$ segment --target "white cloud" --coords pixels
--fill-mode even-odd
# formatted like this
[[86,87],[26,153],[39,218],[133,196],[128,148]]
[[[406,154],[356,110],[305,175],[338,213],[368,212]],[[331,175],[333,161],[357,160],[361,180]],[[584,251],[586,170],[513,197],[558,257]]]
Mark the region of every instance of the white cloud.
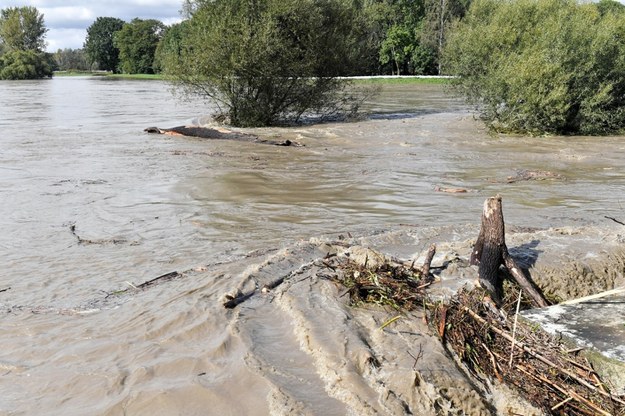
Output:
[[55,28],[59,27],[66,28],[85,28],[85,24],[90,25],[96,18],[93,11],[87,7],[75,6],[65,6],[61,7],[42,7],[37,9],[44,14],[45,23],[48,28]]
[[64,49],[68,48],[75,49],[82,48],[86,37],[86,29],[57,28],[59,29],[50,29],[47,38],[47,52],[54,52],[60,49]]

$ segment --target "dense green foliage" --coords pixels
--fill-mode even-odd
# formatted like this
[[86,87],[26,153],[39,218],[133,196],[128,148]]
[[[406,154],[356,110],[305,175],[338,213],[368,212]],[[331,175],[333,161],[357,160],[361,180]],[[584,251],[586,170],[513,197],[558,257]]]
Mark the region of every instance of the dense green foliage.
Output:
[[29,50],[25,51],[21,50],[14,50],[0,56],[0,79],[9,80],[16,80],[35,79],[52,76],[52,69],[50,62],[45,54]]
[[182,51],[185,34],[185,29],[188,25],[188,21],[183,21],[183,22],[175,24],[166,28],[155,52],[154,61],[154,68],[156,73],[160,73],[166,64],[168,57],[172,57],[174,62],[176,62]]
[[42,52],[45,47],[45,36],[48,31],[44,23],[44,18],[35,7],[27,6],[22,7],[9,7],[0,11],[0,37],[6,48],[12,51],[33,51]]
[[570,134],[608,134],[625,131],[625,15],[620,11],[621,7],[608,2],[580,4],[572,0],[475,0],[465,18],[455,26],[446,46],[446,62],[452,72],[458,76],[457,88],[477,105],[485,121],[495,130],[540,134],[547,133]]
[[162,61],[167,74],[176,80],[183,92],[211,97],[221,106],[223,115],[228,117],[234,126],[258,126],[298,120],[305,112],[325,116],[347,111],[355,102],[345,89],[346,82],[338,77],[353,72],[359,58],[360,42],[354,30],[356,16],[353,9],[339,0],[217,0],[198,3],[192,17],[177,35],[166,36],[167,48],[173,51]]
[[83,49],[73,49],[68,48],[64,49],[58,49],[56,53],[53,56],[56,63],[56,70],[63,71],[87,71],[91,69],[91,66],[88,62],[87,57]]
[[87,29],[87,35],[84,45],[84,50],[87,56],[88,61],[91,65],[95,65],[99,69],[109,71],[118,72],[119,60],[119,50],[114,43],[114,34],[121,30],[125,23],[123,20],[112,17],[98,17]]
[[[359,65],[353,74],[362,75],[383,75],[400,74],[404,75],[425,74],[435,74],[439,72],[439,61],[440,49],[445,39],[448,27],[453,20],[462,16],[468,6],[470,0],[340,0],[343,7],[349,8],[352,14],[353,31],[358,34]],[[212,2],[205,0],[186,0],[183,4],[183,13],[188,19],[202,7]]]
[[469,0],[380,0],[365,2],[362,9],[365,17],[364,22],[365,31],[371,40],[369,46],[371,54],[377,62],[378,66],[372,66],[367,73],[376,74],[435,74],[439,72],[438,60],[441,48],[451,21],[462,16],[468,6]]
[[152,19],[144,20],[136,18],[124,25],[114,36],[114,45],[119,49],[120,68],[121,72],[129,74],[136,74],[140,73],[151,74],[155,73],[154,63],[156,50],[165,29],[165,25],[160,21]]
[[0,79],[12,79],[17,80],[42,78],[52,76],[53,62],[50,56],[43,52],[45,45],[45,36],[47,32],[42,14],[34,7],[23,6],[25,7],[12,7],[0,10]]

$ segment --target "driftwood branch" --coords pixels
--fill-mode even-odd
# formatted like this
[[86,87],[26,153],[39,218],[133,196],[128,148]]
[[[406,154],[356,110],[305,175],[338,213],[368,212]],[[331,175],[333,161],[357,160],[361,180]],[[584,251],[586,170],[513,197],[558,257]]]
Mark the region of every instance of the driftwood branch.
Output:
[[229,295],[226,296],[226,300],[223,304],[224,307],[228,309],[232,309],[244,302],[253,296],[256,292],[256,290],[254,290],[244,293],[240,293],[235,296]]
[[[317,259],[302,265],[297,269],[288,274],[275,279],[265,284],[260,291],[262,293],[267,293],[281,284],[286,280],[296,275],[301,273],[313,265],[313,264],[318,261]],[[248,300],[258,292],[257,288],[256,288],[244,293],[237,291],[235,295],[226,295],[223,305],[226,309],[231,309]]]
[[625,225],[625,223],[621,221],[620,221],[615,218],[608,216],[603,216],[607,219],[609,219],[621,225]]
[[166,281],[171,280],[180,276],[181,275],[178,271],[174,271],[159,276],[143,283],[137,286],[135,288],[142,289],[146,288],[158,282]]
[[430,274],[430,271],[431,263],[436,252],[436,244],[432,243],[430,246],[425,258],[425,260],[421,269],[421,274],[423,279],[428,279]]
[[495,302],[500,303],[502,298],[503,290],[503,284],[499,270],[501,265],[505,266],[512,277],[529,297],[534,305],[538,307],[545,307],[549,305],[540,291],[510,255],[505,242],[505,227],[502,209],[502,201],[500,196],[496,196],[487,199],[484,203],[480,231],[471,255],[470,263],[479,267],[478,273],[481,286],[489,291]]

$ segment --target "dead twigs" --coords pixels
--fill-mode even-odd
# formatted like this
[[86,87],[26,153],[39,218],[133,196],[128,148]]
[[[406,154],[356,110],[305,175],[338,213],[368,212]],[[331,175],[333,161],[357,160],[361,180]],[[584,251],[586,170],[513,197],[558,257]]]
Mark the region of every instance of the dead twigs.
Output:
[[139,289],[144,289],[158,282],[160,282],[172,280],[182,275],[178,271],[174,271],[159,276],[143,283],[137,286],[135,286]]
[[94,240],[82,238],[77,232],[75,223],[69,223],[69,229],[73,236],[76,238],[79,245],[95,245],[114,244],[114,245],[127,243],[128,241],[124,239],[100,239]]
[[[465,364],[470,372],[480,381],[485,377],[494,377],[516,387],[529,401],[541,407],[550,414],[583,415],[618,415],[625,411],[625,400],[610,393],[594,371],[583,360],[581,356],[568,353],[558,341],[539,330],[519,321],[514,335],[511,335],[513,324],[496,311],[484,303],[484,293],[479,289],[471,292],[461,291],[449,305],[443,307],[444,314],[433,313],[434,324],[439,331],[444,323],[443,339]],[[511,366],[501,366],[503,362],[512,363],[507,357],[513,344],[516,348],[512,352],[514,359]],[[511,313],[514,309],[514,304],[506,306]]]
[[[237,291],[233,294],[225,294],[224,299],[223,306],[228,309],[232,309],[251,298],[259,291],[257,286],[254,288],[245,292]],[[266,283],[262,287],[259,292],[263,293],[267,293],[279,286],[286,280],[305,271],[319,260],[314,260],[301,266],[297,269],[287,274]]]
[[621,225],[625,225],[625,223],[619,220],[618,220],[615,218],[608,216],[604,216],[604,218],[609,219]]
[[[407,267],[402,264],[386,262],[373,266],[362,265],[347,259],[338,265],[340,272],[335,274],[334,280],[346,287],[344,294],[350,293],[350,304],[355,305],[362,305],[368,303],[391,307],[397,310],[411,310],[421,305],[425,297],[425,287],[429,286],[432,282],[426,282],[424,276],[421,271],[412,267]],[[429,269],[430,258],[422,268]]]

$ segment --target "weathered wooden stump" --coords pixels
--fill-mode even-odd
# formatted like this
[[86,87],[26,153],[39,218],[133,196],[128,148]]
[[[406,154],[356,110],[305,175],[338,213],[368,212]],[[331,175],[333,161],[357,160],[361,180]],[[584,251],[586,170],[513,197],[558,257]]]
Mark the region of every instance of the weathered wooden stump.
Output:
[[488,291],[496,303],[500,303],[503,295],[503,280],[500,273],[500,266],[504,266],[512,277],[529,297],[534,305],[538,307],[550,306],[539,289],[535,285],[509,254],[505,241],[505,227],[502,209],[502,198],[498,195],[490,198],[485,201],[482,215],[480,232],[471,255],[470,264],[479,266],[478,272],[480,285]]

